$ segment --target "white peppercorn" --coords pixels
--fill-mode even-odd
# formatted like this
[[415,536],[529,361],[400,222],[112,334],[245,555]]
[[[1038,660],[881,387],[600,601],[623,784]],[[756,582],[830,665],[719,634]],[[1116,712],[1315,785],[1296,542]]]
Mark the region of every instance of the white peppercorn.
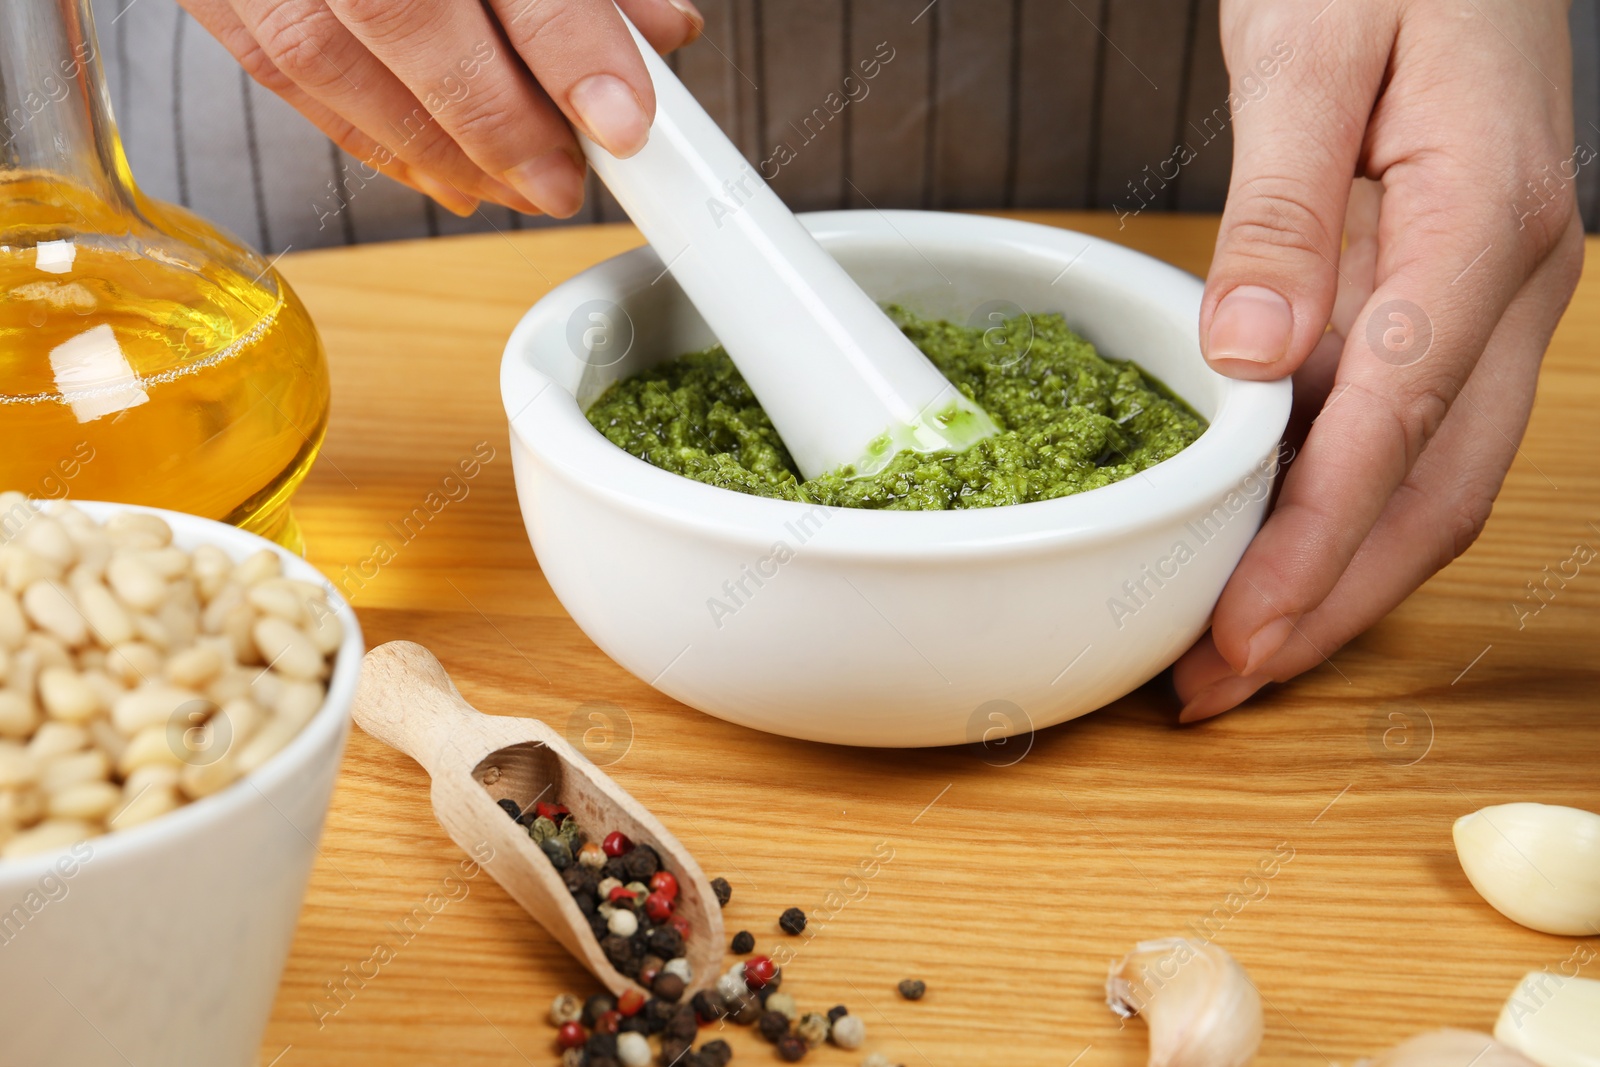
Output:
[[677,957],[667,961],[661,968],[662,973],[673,974],[682,979],[686,984],[693,981],[693,969],[686,957]]
[[797,1004],[792,996],[782,992],[777,992],[770,995],[767,999],[765,1005],[766,1010],[778,1012],[785,1016],[790,1022],[795,1021],[799,1016]]
[[622,937],[631,937],[638,930],[638,921],[636,916],[632,911],[621,909],[615,909],[607,920],[608,928],[612,934]]
[[616,1042],[617,1058],[623,1067],[649,1067],[653,1057],[648,1041],[642,1034],[630,1031],[618,1033]]
[[839,1047],[849,1050],[858,1049],[865,1042],[866,1030],[864,1022],[859,1016],[848,1014],[841,1017],[833,1023],[830,1038]]

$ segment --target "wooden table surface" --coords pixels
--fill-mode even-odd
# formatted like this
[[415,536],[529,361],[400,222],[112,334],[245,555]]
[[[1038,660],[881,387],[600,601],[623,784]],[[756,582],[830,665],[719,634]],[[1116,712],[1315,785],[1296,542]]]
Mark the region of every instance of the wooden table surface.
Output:
[[[1520,628],[1512,605],[1581,543],[1600,546],[1600,242],[1550,350],[1531,427],[1486,531],[1475,547],[1328,664],[1220,719],[1183,729],[1162,679],[1096,714],[1040,732],[1020,763],[995,767],[965,750],[862,751],[769,737],[701,715],[654,691],[600,653],[564,613],[533,558],[516,504],[497,378],[502,344],[519,315],[555,282],[641,241],[631,228],[612,225],[291,254],[280,265],[318,321],[332,364],[334,402],[326,449],[296,501],[312,560],[349,595],[372,644],[409,638],[433,648],[477,707],[581,730],[609,717],[610,772],[735,889],[726,924],[774,945],[778,912],[797,905],[814,916],[784,980],[805,1011],[845,1002],[869,1027],[861,1053],[823,1047],[806,1062],[853,1066],[871,1049],[909,1065],[993,1064],[1130,1067],[1146,1062],[1143,1024],[1121,1025],[1102,1003],[1106,965],[1138,940],[1205,929],[1251,971],[1267,1003],[1262,1065],[1346,1063],[1424,1029],[1445,1025],[1486,1029],[1523,972],[1600,956],[1600,941],[1547,936],[1511,924],[1478,899],[1455,862],[1450,823],[1478,806],[1530,799],[1600,809],[1600,576],[1586,567]],[[555,1064],[547,1007],[555,994],[598,986],[485,875],[462,878],[459,852],[433,820],[423,771],[355,730],[261,1058],[280,1067]],[[1137,217],[1122,231],[1109,215],[1027,216],[1108,237],[1204,274],[1217,225],[1211,217]],[[737,1062],[777,1062],[756,1033],[730,1026]],[[910,975],[928,981],[925,1001],[902,1002],[894,983]],[[1273,852],[1288,858],[1270,879],[1244,880]],[[857,866],[876,852],[891,857],[863,881]],[[436,509],[425,524],[400,525],[418,506]],[[483,459],[475,478],[459,480],[459,461]]]

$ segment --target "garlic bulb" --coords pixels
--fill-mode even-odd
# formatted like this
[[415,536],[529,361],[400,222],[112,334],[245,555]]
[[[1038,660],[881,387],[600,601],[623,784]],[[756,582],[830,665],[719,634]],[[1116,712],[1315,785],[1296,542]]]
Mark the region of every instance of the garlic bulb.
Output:
[[1456,820],[1453,833],[1459,860],[1471,884],[1490,905],[1515,922],[1546,933],[1570,935],[1600,935],[1600,815],[1574,808],[1526,802],[1489,807]]
[[1518,1052],[1504,1046],[1485,1034],[1455,1029],[1443,1029],[1415,1037],[1385,1052],[1375,1059],[1360,1061],[1355,1067],[1540,1067]]
[[1542,1067],[1600,1067],[1600,980],[1561,976],[1543,971],[1528,973],[1503,1007],[1494,1031],[1497,1040],[1525,1054]]
[[1264,1024],[1260,995],[1242,967],[1224,950],[1216,945],[1176,937],[1142,942],[1112,968],[1106,984],[1107,1005],[1124,1018],[1139,1014],[1149,1029],[1149,1067],[1242,1067],[1252,1060],[1263,1038]]

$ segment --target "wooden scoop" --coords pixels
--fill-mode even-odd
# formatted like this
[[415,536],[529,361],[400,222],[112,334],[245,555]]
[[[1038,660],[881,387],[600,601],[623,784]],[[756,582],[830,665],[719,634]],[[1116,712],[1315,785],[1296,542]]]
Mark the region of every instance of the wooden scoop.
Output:
[[716,981],[725,941],[720,905],[696,860],[654,816],[545,723],[529,718],[483,715],[465,701],[438,660],[424,646],[397,640],[365,654],[352,717],[368,734],[415,759],[431,775],[435,817],[454,841],[476,858],[491,849],[491,857],[479,863],[521,906],[614,993],[643,988],[611,966],[557,870],[524,830],[497,802],[507,797],[526,809],[537,799],[567,805],[579,826],[596,841],[615,829],[637,844],[651,844],[680,883],[677,911],[692,923],[684,951],[694,974],[685,995]]

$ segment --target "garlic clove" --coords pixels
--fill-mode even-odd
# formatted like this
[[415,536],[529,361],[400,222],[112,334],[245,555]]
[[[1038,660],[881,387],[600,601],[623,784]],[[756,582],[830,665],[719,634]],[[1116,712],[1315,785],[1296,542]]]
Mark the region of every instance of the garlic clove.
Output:
[[1494,1037],[1503,1044],[1520,1051],[1542,1067],[1600,1067],[1600,980],[1561,976],[1543,971],[1527,973],[1504,1006],[1495,1027]]
[[1527,802],[1487,807],[1457,820],[1452,831],[1461,865],[1473,887],[1496,910],[1524,926],[1555,935],[1600,935],[1600,815],[1574,808]]
[[1520,1053],[1499,1043],[1487,1034],[1447,1028],[1417,1036],[1383,1053],[1375,1059],[1360,1061],[1355,1067],[1540,1067]]
[[1226,951],[1215,945],[1177,937],[1142,942],[1112,968],[1106,984],[1107,1006],[1124,1018],[1137,1014],[1145,1020],[1149,1033],[1149,1067],[1243,1067],[1252,1060],[1263,1038],[1264,1024],[1260,995],[1244,970]]

